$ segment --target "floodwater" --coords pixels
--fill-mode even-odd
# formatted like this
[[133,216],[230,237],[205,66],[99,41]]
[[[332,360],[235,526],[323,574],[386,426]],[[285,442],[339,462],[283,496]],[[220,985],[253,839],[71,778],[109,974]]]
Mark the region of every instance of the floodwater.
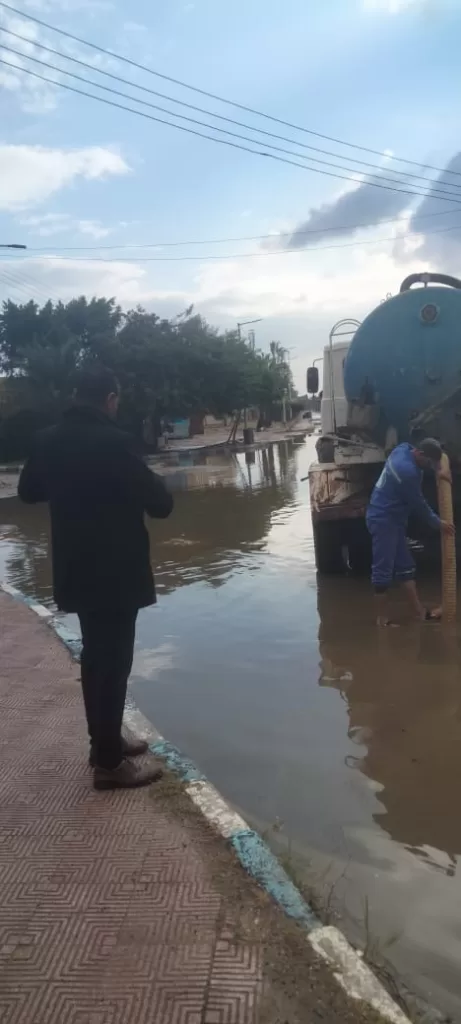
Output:
[[[314,452],[313,438],[304,443],[284,442],[246,457],[222,454],[185,456],[167,474],[176,495],[176,510],[170,521],[151,524],[152,549],[158,584],[159,606],[140,613],[133,681],[134,698],[163,734],[194,759],[222,792],[290,858],[294,866],[342,917],[341,927],[388,959],[408,987],[457,1020],[461,1019],[461,889],[459,863],[461,848],[461,695],[457,630],[447,633],[440,626],[404,624],[401,629],[376,631],[367,580],[316,578],[305,475]],[[0,501],[0,576],[42,602],[52,604],[46,509],[21,506],[15,498]],[[429,598],[436,598],[434,581],[422,584]]]

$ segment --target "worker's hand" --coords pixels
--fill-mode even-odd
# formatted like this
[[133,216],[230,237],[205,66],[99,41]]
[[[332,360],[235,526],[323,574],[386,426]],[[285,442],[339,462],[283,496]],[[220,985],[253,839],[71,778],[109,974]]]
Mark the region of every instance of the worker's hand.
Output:
[[445,534],[452,537],[455,533],[455,529],[454,524],[448,522],[441,519],[441,531]]

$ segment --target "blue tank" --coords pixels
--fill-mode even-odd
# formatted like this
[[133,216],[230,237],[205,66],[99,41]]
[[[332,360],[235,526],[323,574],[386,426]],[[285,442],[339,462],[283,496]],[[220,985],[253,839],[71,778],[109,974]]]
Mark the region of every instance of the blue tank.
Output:
[[[461,280],[437,274],[415,274],[404,281],[399,294],[387,300],[371,312],[357,330],[350,347],[344,367],[345,392],[350,410],[373,409],[375,414],[369,421],[372,436],[382,444],[389,427],[395,428],[399,441],[408,439],[415,421],[423,421],[450,449],[461,453]],[[426,287],[413,289],[411,285],[422,281]]]

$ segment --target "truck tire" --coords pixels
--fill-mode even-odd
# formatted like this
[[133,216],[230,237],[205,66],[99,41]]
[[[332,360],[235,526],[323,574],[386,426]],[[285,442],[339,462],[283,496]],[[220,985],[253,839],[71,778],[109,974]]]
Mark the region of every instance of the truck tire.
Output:
[[342,530],[340,524],[334,521],[328,522],[319,522],[313,525],[313,533],[316,567],[318,572],[325,575],[340,574],[344,573],[345,569],[345,564],[343,552]]

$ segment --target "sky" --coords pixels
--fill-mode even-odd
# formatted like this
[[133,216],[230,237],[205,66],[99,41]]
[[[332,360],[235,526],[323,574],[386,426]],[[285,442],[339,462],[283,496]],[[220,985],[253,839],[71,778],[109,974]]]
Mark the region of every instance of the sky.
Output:
[[[344,317],[362,318],[414,270],[437,270],[461,275],[461,142],[459,127],[461,0],[307,0],[191,0],[42,0],[10,0],[20,13],[0,7],[0,90],[0,242],[27,244],[26,254],[0,250],[0,299],[41,302],[83,294],[113,296],[126,309],[139,305],[171,318],[189,306],[222,329],[255,318],[256,344],[265,350],[274,339],[289,349],[296,385],[304,391],[306,367],[322,351],[334,322]],[[168,77],[271,116],[272,120],[171,82]],[[64,84],[132,108],[130,112],[62,88]],[[146,67],[146,71],[85,45],[87,41]],[[244,150],[180,130],[178,126],[242,145]],[[28,15],[80,38],[79,43],[35,22]],[[124,98],[96,87],[98,82],[125,94]],[[271,153],[277,160],[247,150]],[[46,83],[28,70],[52,80]]]

